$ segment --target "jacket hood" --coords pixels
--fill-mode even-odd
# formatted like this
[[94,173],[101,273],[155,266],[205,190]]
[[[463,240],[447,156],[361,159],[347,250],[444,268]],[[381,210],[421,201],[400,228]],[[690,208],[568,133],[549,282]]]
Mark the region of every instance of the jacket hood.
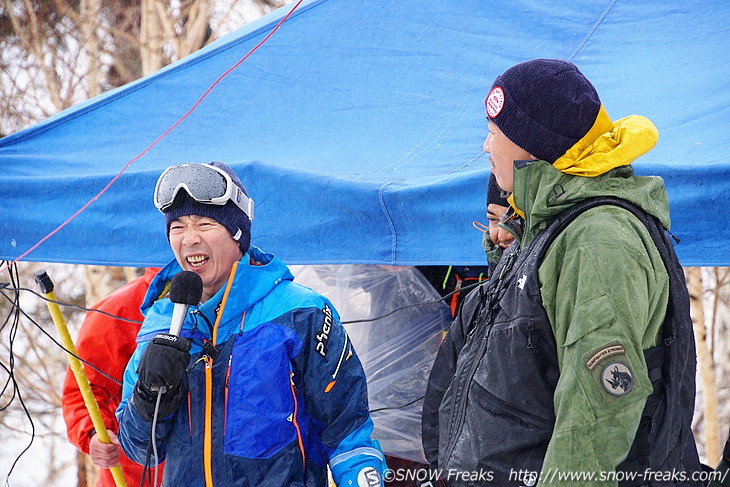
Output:
[[[240,321],[241,314],[269,293],[275,287],[285,281],[292,281],[294,277],[284,263],[272,254],[264,252],[252,245],[249,250],[238,262],[230,293],[236,299],[229,299],[226,304],[220,321],[222,325],[227,322],[235,319]],[[146,317],[138,336],[142,337],[154,332],[165,331],[170,328],[170,318],[169,309],[173,306],[168,297],[170,282],[173,276],[182,270],[177,261],[173,260],[162,269],[153,280],[140,309]],[[215,320],[216,310],[224,295],[226,286],[224,286],[213,296],[198,308],[212,324]],[[198,320],[197,328],[210,336],[211,331],[205,320]],[[227,333],[219,329],[219,342]],[[191,324],[187,321],[183,328],[189,328]]]
[[662,178],[655,176],[636,176],[630,163],[653,147],[657,139],[657,131],[644,117],[631,116],[613,123],[610,131],[599,135],[589,145],[582,139],[557,162],[559,168],[545,161],[515,161],[513,193],[509,201],[526,220],[522,244],[527,245],[538,232],[545,228],[547,222],[564,210],[586,199],[601,196],[613,196],[630,201],[658,219],[666,229],[670,228],[668,199]]
[[605,173],[617,167],[629,164],[639,157],[652,149],[658,141],[658,131],[649,119],[643,116],[633,115],[612,122],[602,105],[593,127],[562,156],[552,164],[555,168],[567,174],[592,177]]

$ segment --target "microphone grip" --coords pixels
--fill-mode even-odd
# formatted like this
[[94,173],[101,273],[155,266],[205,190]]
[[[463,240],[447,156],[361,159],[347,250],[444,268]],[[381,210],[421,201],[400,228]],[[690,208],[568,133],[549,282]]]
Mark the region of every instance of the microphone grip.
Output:
[[174,305],[169,334],[179,336],[188,311],[189,305],[182,303],[175,303]]

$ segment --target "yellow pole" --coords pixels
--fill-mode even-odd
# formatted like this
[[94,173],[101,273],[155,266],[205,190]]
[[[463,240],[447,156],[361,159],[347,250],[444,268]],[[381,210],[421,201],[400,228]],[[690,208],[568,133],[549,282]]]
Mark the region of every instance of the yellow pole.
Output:
[[[68,352],[67,355],[71,369],[75,377],[99,440],[103,443],[108,444],[112,442],[108,433],[81,361],[73,355],[78,355],[59,306],[54,302],[46,301],[52,318],[62,340],[63,345]],[[35,278],[40,287],[43,294],[48,300],[57,301],[53,288],[53,283],[45,271],[41,270],[35,273]],[[116,465],[110,469],[117,487],[128,487],[120,466]]]

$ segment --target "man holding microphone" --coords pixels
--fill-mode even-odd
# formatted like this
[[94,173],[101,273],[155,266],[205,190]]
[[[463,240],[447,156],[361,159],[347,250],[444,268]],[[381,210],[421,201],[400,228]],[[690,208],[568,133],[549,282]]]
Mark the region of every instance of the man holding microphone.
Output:
[[[293,282],[293,276],[280,259],[249,244],[254,205],[236,174],[228,166],[216,162],[208,164],[184,164],[170,167],[160,176],[155,191],[155,204],[165,217],[167,236],[176,259],[163,268],[152,283],[142,308],[146,317],[138,338],[139,345],[125,372],[123,400],[117,412],[120,424],[119,441],[129,457],[142,464],[165,460],[164,484],[177,486],[326,486],[328,467],[337,485],[371,487],[382,486],[383,458],[378,443],[370,438],[373,426],[368,409],[366,378],[359,360],[333,306],[326,298]],[[175,304],[164,296],[169,282],[181,271],[193,272],[203,280],[201,301],[186,314],[179,336],[169,333]]]

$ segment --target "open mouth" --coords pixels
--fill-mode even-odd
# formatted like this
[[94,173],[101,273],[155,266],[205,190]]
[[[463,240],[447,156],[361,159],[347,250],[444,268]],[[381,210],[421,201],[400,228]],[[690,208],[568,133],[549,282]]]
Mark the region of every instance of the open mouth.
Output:
[[206,261],[210,258],[204,255],[193,255],[195,256],[190,256],[186,257],[186,260],[188,264],[189,264],[191,268],[198,268],[204,265]]

